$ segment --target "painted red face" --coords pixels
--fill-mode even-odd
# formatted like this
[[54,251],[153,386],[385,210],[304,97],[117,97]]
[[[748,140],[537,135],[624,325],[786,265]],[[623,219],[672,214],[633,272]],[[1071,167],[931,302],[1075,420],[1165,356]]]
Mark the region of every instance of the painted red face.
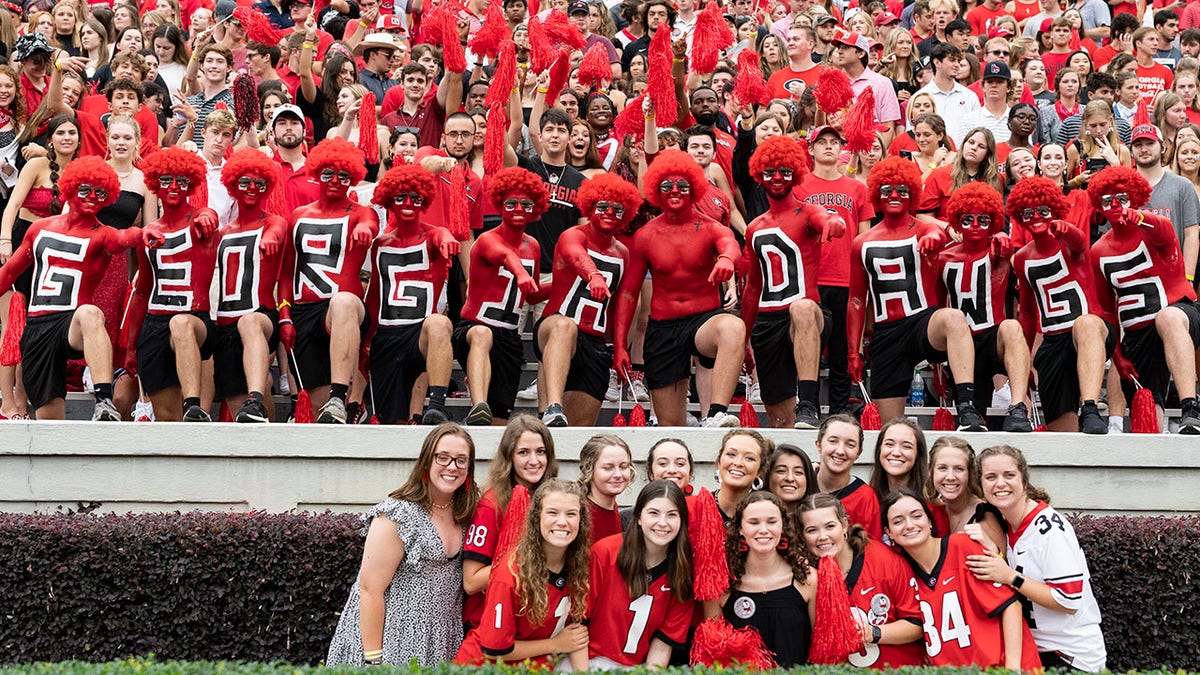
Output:
[[620,203],[601,200],[595,203],[590,220],[591,225],[601,232],[608,235],[614,235],[620,230],[624,223],[625,207]]
[[321,185],[322,196],[328,199],[335,200],[344,198],[348,191],[352,181],[350,173],[346,171],[340,171],[330,168],[323,168],[318,175],[318,179]]
[[1100,208],[1106,219],[1111,223],[1117,224],[1122,222],[1125,211],[1130,207],[1130,199],[1128,194],[1123,192],[1102,195],[1100,199]]
[[268,184],[266,179],[255,176],[241,176],[235,185],[234,198],[241,208],[250,208],[257,207],[268,189]]
[[1048,231],[1049,223],[1054,219],[1052,209],[1045,205],[1023,209],[1018,215],[1018,221],[1028,230],[1033,234],[1041,234]]
[[502,221],[505,225],[523,230],[533,219],[533,213],[536,203],[526,195],[514,194],[506,198],[501,204],[501,213]]
[[880,187],[880,201],[884,214],[894,216],[908,214],[911,196],[908,186],[903,184],[890,185],[886,184]]
[[392,215],[398,223],[410,224],[416,222],[419,218],[423,210],[424,205],[424,201],[418,193],[414,192],[398,193],[393,199],[389,209]]
[[762,184],[769,197],[776,199],[781,199],[789,193],[795,185],[795,171],[789,167],[768,167],[762,171]]
[[681,178],[666,178],[659,185],[660,198],[663,210],[669,213],[679,213],[691,208],[693,187],[687,179]]
[[89,216],[94,215],[103,208],[104,203],[108,197],[108,191],[104,188],[95,187],[87,183],[78,186],[76,193],[71,200],[74,210],[78,212]]
[[965,241],[973,241],[977,242],[989,240],[993,222],[991,214],[964,214],[954,226],[960,233]]
[[159,177],[159,188],[157,192],[160,201],[166,206],[175,207],[182,206],[187,200],[192,191],[192,185],[190,179],[185,176],[176,176],[164,174]]

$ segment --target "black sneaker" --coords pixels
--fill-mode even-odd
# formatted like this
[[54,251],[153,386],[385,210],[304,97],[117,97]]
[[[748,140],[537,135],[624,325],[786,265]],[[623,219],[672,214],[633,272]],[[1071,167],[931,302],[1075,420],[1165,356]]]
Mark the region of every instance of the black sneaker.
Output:
[[958,404],[957,408],[958,414],[958,424],[957,431],[962,432],[982,432],[987,431],[986,421],[983,419],[975,408],[972,402],[967,401]]
[[1003,425],[1003,431],[1023,433],[1032,432],[1032,426],[1028,414],[1028,409],[1024,403],[1020,402],[1009,407]]
[[1193,400],[1191,404],[1182,408],[1178,433],[1184,435],[1200,435],[1200,406]]
[[1109,432],[1109,426],[1105,420],[1100,416],[1098,408],[1095,403],[1085,403],[1081,408],[1079,415],[1079,430],[1084,434],[1104,435]]
[[564,411],[561,405],[557,403],[554,403],[549,405],[543,413],[541,418],[544,424],[548,427],[565,427],[569,424]]
[[467,426],[486,426],[491,425],[494,416],[487,402],[480,402],[471,408],[464,421]]
[[198,405],[191,405],[183,412],[183,420],[187,422],[212,422],[211,417],[208,412]]
[[360,402],[348,402],[346,405],[346,423],[354,425],[362,424],[366,423],[369,418],[366,406]]
[[424,410],[420,420],[421,425],[436,426],[449,420],[444,409],[428,406]]
[[796,420],[794,424],[794,429],[818,429],[820,425],[819,411],[815,405],[809,401],[800,401],[795,408],[795,414]]
[[239,423],[268,423],[269,421],[265,407],[262,402],[253,397],[248,397],[242,405],[234,420]]

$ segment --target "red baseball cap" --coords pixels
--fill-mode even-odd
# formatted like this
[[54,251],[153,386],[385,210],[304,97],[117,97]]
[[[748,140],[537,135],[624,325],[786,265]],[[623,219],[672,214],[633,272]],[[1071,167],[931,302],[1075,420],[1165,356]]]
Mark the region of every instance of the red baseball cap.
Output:
[[888,25],[899,22],[900,20],[896,15],[888,11],[884,11],[874,18],[874,25],[877,27]]

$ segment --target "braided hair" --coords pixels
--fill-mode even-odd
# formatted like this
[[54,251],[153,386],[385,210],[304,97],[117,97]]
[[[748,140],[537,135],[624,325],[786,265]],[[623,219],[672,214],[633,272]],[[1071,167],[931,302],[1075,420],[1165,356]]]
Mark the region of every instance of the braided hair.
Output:
[[[78,123],[73,115],[60,115],[51,119],[48,124],[46,133],[48,148],[47,157],[49,164],[52,187],[52,197],[49,207],[50,212],[56,215],[61,214],[63,206],[59,186],[60,178],[59,173],[66,166],[59,166],[57,153],[50,140],[58,128],[64,124],[70,123],[78,129]],[[79,144],[68,161],[77,158],[79,153]]]

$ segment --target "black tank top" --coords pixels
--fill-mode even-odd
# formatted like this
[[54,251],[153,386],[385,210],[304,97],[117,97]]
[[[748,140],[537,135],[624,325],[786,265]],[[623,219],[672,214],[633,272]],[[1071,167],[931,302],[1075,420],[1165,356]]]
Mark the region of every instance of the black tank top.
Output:
[[753,627],[758,630],[767,648],[773,652],[779,667],[786,668],[807,664],[812,630],[806,601],[794,584],[790,583],[785,587],[765,592],[755,593],[733,590],[723,609],[724,618],[735,628]]

